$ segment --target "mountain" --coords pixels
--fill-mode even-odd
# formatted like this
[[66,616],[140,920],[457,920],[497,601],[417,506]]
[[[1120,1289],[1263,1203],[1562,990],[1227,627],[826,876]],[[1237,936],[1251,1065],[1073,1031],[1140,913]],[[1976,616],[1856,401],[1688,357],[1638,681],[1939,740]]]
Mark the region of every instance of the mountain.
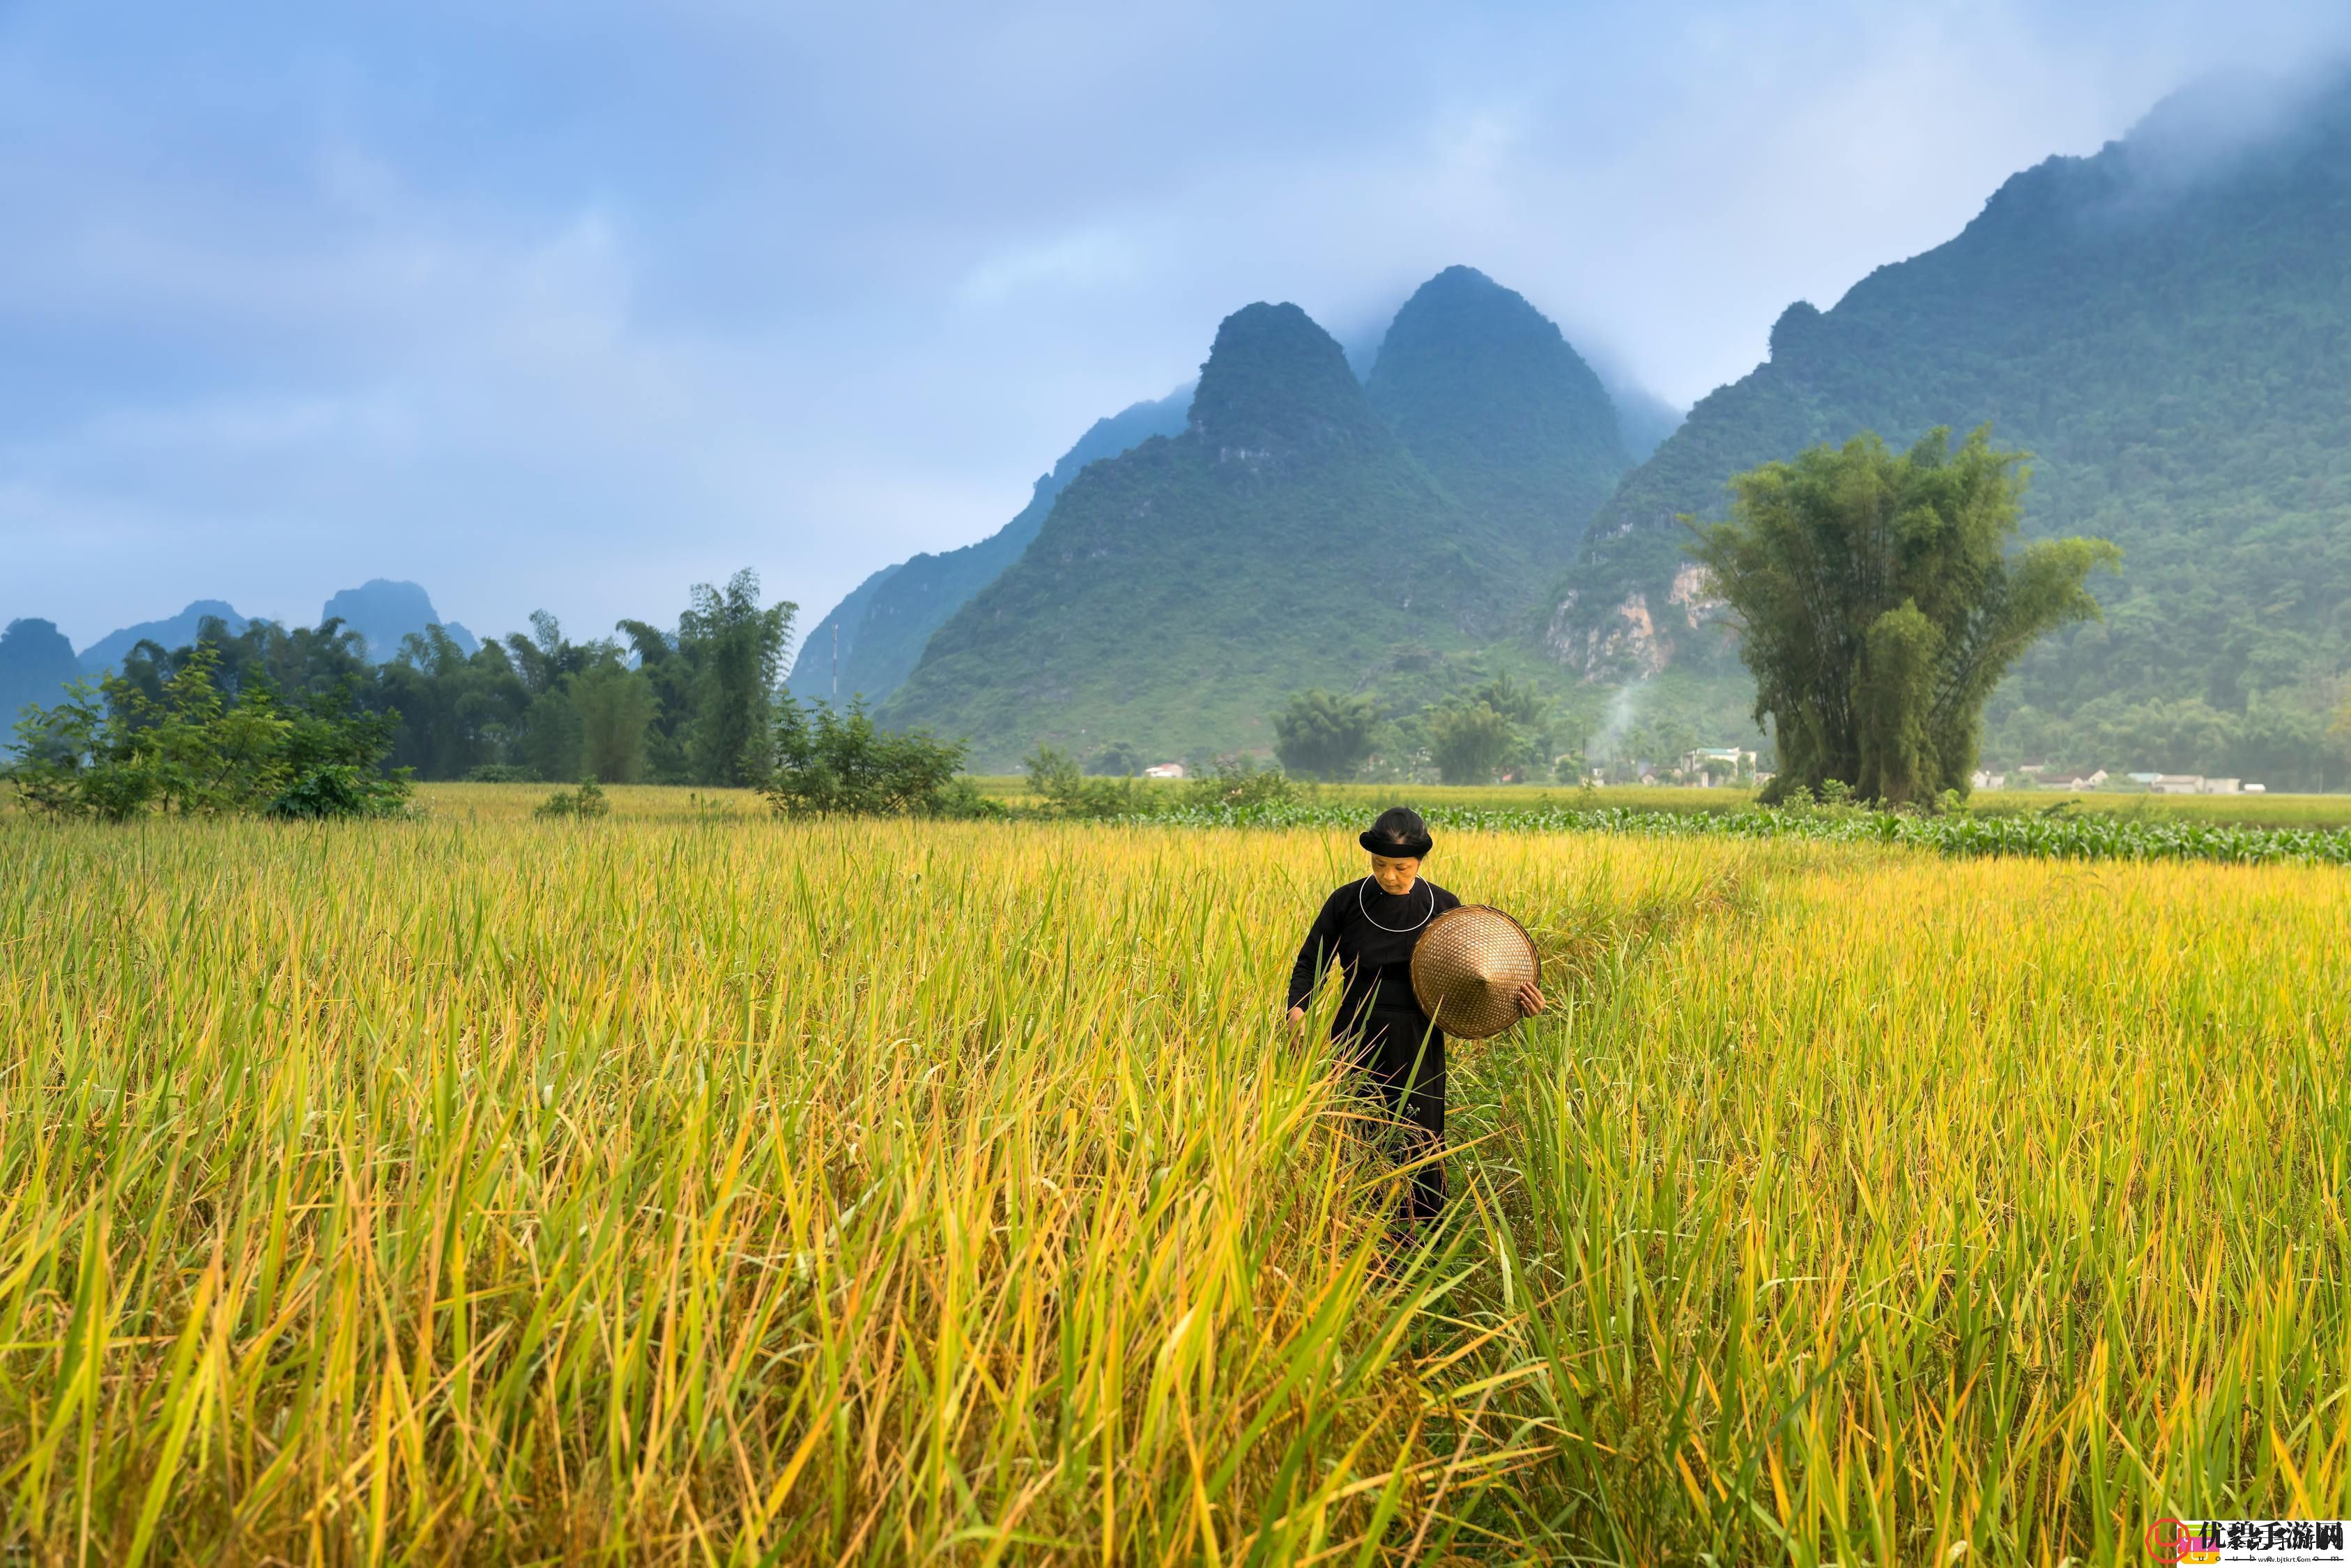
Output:
[[1086,467],[1061,492],[1026,552],[939,627],[913,674],[883,707],[884,721],[969,737],[977,766],[1006,768],[1040,742],[1083,754],[1119,739],[1157,755],[1270,744],[1270,717],[1287,693],[1311,685],[1350,689],[1407,650],[1458,648],[1498,635],[1524,593],[1502,564],[1525,554],[1518,517],[1476,517],[1450,495],[1382,418],[1335,341],[1294,304],[1246,306],[1221,323],[1182,431]]
[[835,660],[847,679],[839,682],[841,695],[851,695],[862,689],[857,683],[853,661],[867,611],[879,590],[907,563],[896,561],[874,570],[846,594],[799,643],[799,650],[787,680],[788,690],[800,700],[827,700],[833,695]]
[[2106,619],[2050,640],[2020,663],[1991,713],[1996,743],[2110,749],[2135,766],[2170,766],[2130,725],[2172,724],[2189,706],[2220,722],[2314,712],[2326,681],[2351,667],[2351,81],[2338,79],[2298,99],[2272,84],[2210,83],[2165,101],[2124,139],[2086,158],[2055,157],[2007,181],[1955,239],[1864,278],[1828,311],[1794,303],[1773,327],[1768,361],[1705,399],[1601,508],[1581,558],[1560,580],[1547,640],[1553,655],[1595,679],[1632,676],[1672,664],[1727,672],[1731,645],[1704,621],[1675,515],[1719,516],[1729,475],[1869,428],[1899,446],[1937,424],[1962,432],[1988,421],[1999,444],[2033,452],[2027,535],[2093,533],[2124,546],[2122,574],[2095,583]]
[[1365,388],[1368,399],[1406,446],[1467,509],[1488,519],[1512,545],[1511,558],[1493,564],[1544,580],[1566,562],[1586,523],[1631,465],[1613,402],[1597,376],[1551,322],[1520,296],[1468,267],[1455,266],[1425,283],[1403,306],[1389,327]]
[[366,656],[373,663],[388,663],[397,656],[403,637],[437,622],[468,657],[478,648],[478,642],[464,626],[441,619],[424,589],[413,582],[391,580],[378,578],[357,588],[340,591],[328,600],[321,611],[320,622],[340,618],[347,628],[358,632],[366,643]]
[[896,689],[916,664],[935,629],[1019,557],[1035,537],[1061,491],[1090,463],[1125,452],[1151,436],[1175,434],[1185,427],[1189,389],[1165,399],[1136,403],[1115,414],[1097,421],[1034,486],[1029,505],[1000,530],[972,545],[937,554],[925,553],[872,574],[804,638],[789,683],[794,695],[804,699],[830,697],[833,690],[834,628],[839,628],[839,691],[844,698],[856,693],[877,704]]
[[37,619],[13,620],[0,634],[0,752],[7,749],[19,709],[28,703],[52,706],[60,699],[65,685],[84,674],[69,643],[51,622]]
[[78,657],[83,673],[94,675],[118,664],[140,641],[149,640],[170,651],[194,643],[201,622],[210,617],[221,620],[232,635],[242,632],[249,622],[225,601],[196,601],[171,618],[138,623],[114,632],[80,651]]

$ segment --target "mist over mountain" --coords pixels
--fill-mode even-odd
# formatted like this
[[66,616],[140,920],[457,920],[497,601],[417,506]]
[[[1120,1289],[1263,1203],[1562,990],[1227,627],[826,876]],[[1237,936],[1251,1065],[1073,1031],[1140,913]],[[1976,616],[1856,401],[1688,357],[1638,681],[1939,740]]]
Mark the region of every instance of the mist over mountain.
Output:
[[428,624],[440,624],[461,651],[469,656],[479,647],[478,640],[462,625],[442,620],[425,590],[413,581],[396,581],[379,578],[333,594],[322,608],[320,621],[340,618],[346,627],[360,633],[366,643],[365,656],[372,663],[388,663],[398,655],[402,640],[411,633],[422,633]]
[[843,701],[858,694],[877,704],[895,690],[914,668],[936,628],[1014,561],[1034,538],[1060,493],[1088,464],[1125,451],[1154,435],[1176,434],[1185,426],[1190,396],[1189,387],[1165,398],[1140,402],[1094,423],[1034,486],[1029,504],[999,530],[973,545],[935,554],[926,552],[873,572],[802,638],[788,685],[803,700],[830,698],[834,693],[837,630],[838,694]]
[[140,641],[151,641],[168,650],[194,643],[202,621],[214,617],[223,622],[232,635],[242,632],[249,621],[224,601],[201,600],[192,602],[175,616],[141,622],[112,632],[80,651],[78,658],[84,673],[95,675],[118,665]]
[[1683,423],[1687,412],[1633,382],[1604,376],[1603,382],[1617,412],[1620,437],[1633,464],[1645,462]]
[[67,684],[84,674],[69,642],[50,621],[26,617],[11,622],[0,634],[0,751],[12,743],[12,727],[20,708],[28,704],[53,706],[62,697]]
[[1597,380],[1550,322],[1511,292],[1463,267],[1434,279],[1395,318],[1367,383],[1359,384],[1340,345],[1294,305],[1251,304],[1222,323],[1182,431],[1087,468],[1062,492],[1022,557],[940,627],[913,674],[883,708],[886,719],[970,737],[983,765],[1007,767],[1040,742],[1086,754],[1118,740],[1171,755],[1270,745],[1270,716],[1290,692],[1312,685],[1355,690],[1397,664],[1513,641],[1547,574],[1567,559],[1584,513],[1626,465],[1614,410]]
[[2107,618],[2049,641],[2021,663],[1993,709],[1994,740],[2028,752],[2096,746],[2158,751],[2172,742],[2125,737],[2198,717],[2314,711],[2327,681],[2351,664],[2351,86],[2339,78],[2310,96],[2215,83],[2166,100],[2125,139],[2087,158],[2053,158],[2007,181],[1959,236],[1916,257],[1876,269],[1828,310],[1792,304],[1772,329],[1769,361],[1706,398],[1599,511],[1583,554],[1561,580],[1547,640],[1556,657],[1595,679],[1633,677],[1671,664],[1730,671],[1731,645],[1697,602],[1676,515],[1719,516],[1732,473],[1869,428],[1901,445],[1934,426],[1991,425],[1997,443],[2033,452],[2027,535],[2101,534],[2124,546],[2124,572],[2095,583]]

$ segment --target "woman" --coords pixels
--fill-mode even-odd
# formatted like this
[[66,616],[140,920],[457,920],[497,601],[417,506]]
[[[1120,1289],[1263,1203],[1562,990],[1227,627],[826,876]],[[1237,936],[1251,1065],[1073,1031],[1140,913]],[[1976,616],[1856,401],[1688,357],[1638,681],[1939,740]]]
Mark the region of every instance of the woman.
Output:
[[[1442,1161],[1446,1082],[1445,1040],[1420,1008],[1410,980],[1410,961],[1420,935],[1437,915],[1460,904],[1456,895],[1419,877],[1420,865],[1434,845],[1421,816],[1400,806],[1383,812],[1358,841],[1371,854],[1371,875],[1332,892],[1313,922],[1296,959],[1289,988],[1289,1017],[1293,1026],[1302,1028],[1311,996],[1335,957],[1343,969],[1343,989],[1333,1038],[1380,1095],[1403,1135],[1405,1162],[1418,1162],[1404,1212],[1410,1220],[1432,1218],[1442,1209],[1446,1194]],[[1522,1013],[1539,1013],[1545,1003],[1537,987],[1527,983],[1517,996]]]

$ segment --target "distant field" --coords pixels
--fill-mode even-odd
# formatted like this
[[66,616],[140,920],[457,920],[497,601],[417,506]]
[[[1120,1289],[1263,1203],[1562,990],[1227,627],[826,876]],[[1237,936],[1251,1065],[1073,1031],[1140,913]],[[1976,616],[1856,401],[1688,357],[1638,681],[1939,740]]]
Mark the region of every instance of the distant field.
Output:
[[1870,845],[1485,831],[1453,836],[1444,880],[1521,915],[1543,948],[1556,1009],[1513,1035],[1455,1052],[1451,1219],[1431,1248],[1379,1272],[1387,1177],[1318,1033],[1301,1048],[1277,1023],[1279,989],[1309,912],[1362,858],[1329,830],[1198,835],[1161,827],[747,821],[749,799],[622,789],[602,822],[530,821],[541,788],[430,789],[415,821],[302,827],[160,820],[134,829],[0,823],[0,1552],[52,1562],[1243,1563],[2138,1563],[2152,1519],[2351,1513],[2350,879],[2335,869],[1954,859]]
[[[2158,796],[2108,791],[2073,795],[2051,791],[1982,791],[1970,798],[1970,810],[1985,814],[2025,816],[2060,809],[2080,812],[2126,812],[2153,820],[2283,827],[2351,827],[2351,792],[2316,795]],[[1662,787],[1611,787],[1587,791],[1555,786],[1476,786],[1343,784],[1313,787],[1317,799],[1361,803],[1368,813],[1390,804],[1440,805],[1494,810],[1532,810],[1596,807],[1683,812],[1739,810],[1753,804],[1753,790],[1726,789],[1705,789]],[[975,780],[984,794],[1008,800],[1027,799],[1027,779],[1020,776],[978,776]],[[1173,799],[1180,798],[1184,784],[1149,780],[1143,787]]]

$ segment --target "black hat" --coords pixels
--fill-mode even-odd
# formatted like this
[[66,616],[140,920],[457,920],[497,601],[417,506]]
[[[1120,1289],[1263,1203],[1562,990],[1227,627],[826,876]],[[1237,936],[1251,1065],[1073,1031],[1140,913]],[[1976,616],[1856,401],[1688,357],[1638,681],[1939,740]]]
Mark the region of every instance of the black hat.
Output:
[[1434,846],[1424,819],[1410,808],[1394,807],[1382,812],[1369,830],[1359,835],[1359,844],[1371,854],[1393,858],[1425,858]]

